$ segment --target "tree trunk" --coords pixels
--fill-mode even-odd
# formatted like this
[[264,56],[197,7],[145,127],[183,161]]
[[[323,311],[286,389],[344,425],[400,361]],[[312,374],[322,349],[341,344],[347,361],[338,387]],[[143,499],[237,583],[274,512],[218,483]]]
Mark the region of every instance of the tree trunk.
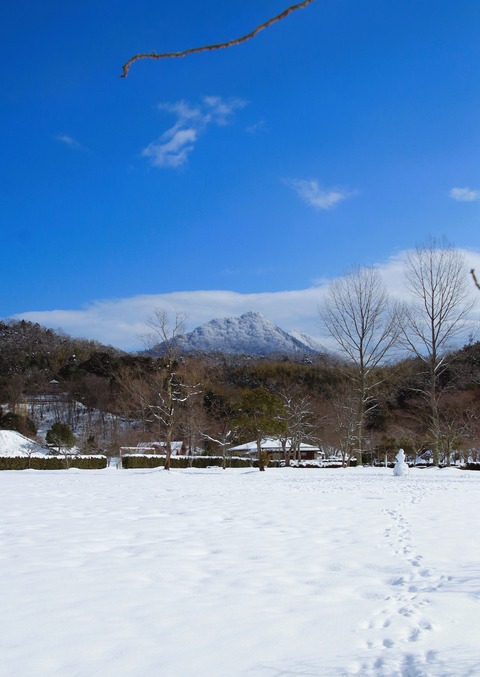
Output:
[[171,444],[171,440],[172,432],[170,426],[167,426],[166,431],[166,455],[164,469],[166,470],[170,470],[171,466],[171,455],[172,451]]
[[265,471],[265,463],[267,460],[267,465],[268,463],[268,453],[264,452],[261,448],[261,440],[257,440],[256,445],[257,443],[257,449],[259,465],[259,470],[261,471]]
[[433,463],[437,468],[439,465],[439,418],[436,383],[436,355],[435,352],[432,356],[430,366],[430,397],[431,419],[431,423],[433,438]]

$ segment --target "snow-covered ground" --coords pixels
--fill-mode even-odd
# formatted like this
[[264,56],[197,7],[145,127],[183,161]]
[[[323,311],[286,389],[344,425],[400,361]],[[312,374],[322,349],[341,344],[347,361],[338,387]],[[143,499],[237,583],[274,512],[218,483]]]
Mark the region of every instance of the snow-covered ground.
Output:
[[0,456],[15,457],[21,456],[38,455],[44,456],[49,450],[26,437],[15,431],[4,430],[0,430]]
[[0,473],[0,661],[2,674],[12,677],[232,677],[342,676],[389,677],[478,677],[480,673],[480,540],[478,534],[478,507],[480,503],[480,473],[455,470],[411,470],[408,477],[394,477],[391,470],[367,468],[321,470],[284,468],[263,473],[251,470],[116,471],[29,471]]

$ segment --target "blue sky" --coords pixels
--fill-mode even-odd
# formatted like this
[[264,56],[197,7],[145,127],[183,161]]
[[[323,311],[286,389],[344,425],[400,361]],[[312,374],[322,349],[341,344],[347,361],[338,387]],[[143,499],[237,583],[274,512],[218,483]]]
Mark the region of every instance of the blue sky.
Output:
[[404,252],[428,235],[444,235],[475,262],[480,250],[480,5],[477,0],[440,1],[418,0],[318,0],[240,46],[173,60],[135,62],[126,80],[119,78],[123,63],[137,52],[179,50],[238,37],[289,6],[288,0],[164,1],[18,0],[4,8],[0,30],[3,86],[0,91],[0,218],[2,237],[0,317],[22,316],[81,335],[133,349],[141,318],[159,305],[188,312],[190,327],[213,317],[259,309],[284,328],[314,331],[317,297],[325,282],[355,263],[394,267]]

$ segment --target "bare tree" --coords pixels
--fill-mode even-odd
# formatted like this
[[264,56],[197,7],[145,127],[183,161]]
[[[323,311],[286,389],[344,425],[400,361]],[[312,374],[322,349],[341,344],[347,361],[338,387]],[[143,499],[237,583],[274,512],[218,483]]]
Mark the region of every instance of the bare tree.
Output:
[[474,435],[476,419],[471,393],[455,394],[443,394],[439,402],[439,450],[442,457],[441,462],[450,467],[452,459],[459,460],[460,450],[468,446]]
[[202,435],[205,441],[215,444],[220,446],[222,454],[222,468],[226,470],[227,464],[227,453],[228,449],[232,446],[234,437],[238,429],[235,427],[231,429],[224,429],[220,431],[220,435],[218,437],[214,437],[204,432]]
[[178,403],[177,413],[178,415],[178,429],[180,430],[182,439],[186,448],[186,454],[189,458],[190,465],[193,463],[193,457],[197,451],[199,446],[200,440],[203,440],[203,432],[206,427],[206,413],[200,396],[202,392],[201,384],[204,380],[202,366],[198,361],[193,362],[189,360],[182,371],[181,380],[183,401]]
[[337,389],[332,399],[333,409],[331,419],[333,424],[335,440],[341,454],[343,467],[347,467],[350,460],[354,455],[354,450],[358,448],[359,444],[358,437],[358,399],[353,389],[346,384],[342,384]]
[[221,466],[225,469],[227,466],[227,451],[232,445],[238,431],[238,426],[234,425],[233,421],[238,412],[229,400],[223,393],[210,390],[205,393],[204,400],[204,405],[211,420],[210,429],[208,433],[203,433],[204,440],[210,443],[217,445],[221,448],[223,461]]
[[283,403],[283,407],[278,415],[278,419],[281,424],[281,432],[279,438],[282,445],[285,463],[288,467],[292,454],[294,460],[301,461],[301,446],[302,442],[313,442],[316,428],[311,398],[297,389],[287,389],[278,393]]
[[278,15],[271,18],[258,26],[246,35],[223,42],[198,47],[190,48],[180,52],[160,53],[154,52],[137,54],[132,57],[124,64],[122,75],[119,77],[125,78],[128,74],[130,68],[134,62],[143,59],[155,59],[157,60],[171,58],[180,58],[191,54],[222,49],[238,45],[247,41],[255,37],[258,33],[290,15],[294,11],[304,8],[315,0],[304,0],[301,2],[290,6]]
[[20,373],[13,373],[8,379],[4,388],[8,401],[10,411],[15,412],[17,411],[17,406],[21,403],[23,399],[26,379],[24,374]]
[[480,283],[476,275],[475,269],[471,269],[470,272],[471,275],[473,279],[475,285],[480,291]]
[[439,407],[439,397],[441,390],[441,379],[449,364],[448,353],[455,343],[471,326],[469,316],[475,304],[475,300],[471,298],[466,264],[463,255],[444,238],[440,239],[430,237],[407,257],[405,274],[406,286],[412,297],[413,301],[405,306],[402,327],[403,342],[413,354],[425,364],[425,381],[420,393],[426,401],[429,414],[429,425],[433,443],[433,457],[435,466],[439,463],[440,428]]
[[178,347],[178,337],[184,333],[184,316],[176,312],[172,322],[164,310],[156,309],[153,315],[148,319],[147,324],[151,331],[142,337],[145,346],[160,352],[161,356],[155,361],[151,370],[143,373],[133,372],[124,373],[121,382],[148,423],[155,425],[164,435],[166,452],[165,469],[170,470],[171,460],[173,433],[177,424],[180,407],[187,404],[190,399],[200,393],[200,385],[189,383],[184,376],[183,364]]
[[415,467],[418,461],[419,456],[428,448],[428,434],[422,424],[421,416],[413,416],[411,420],[403,421],[392,426],[389,431],[396,444],[397,449],[402,448],[406,451],[408,459],[412,461]]
[[331,281],[327,297],[319,309],[321,321],[349,362],[345,373],[350,380],[355,397],[357,413],[356,419],[357,441],[355,452],[360,463],[365,444],[365,419],[371,408],[375,406],[373,399],[373,391],[383,380],[383,376],[376,377],[375,370],[384,361],[396,342],[399,331],[398,317],[388,298],[386,290],[376,269],[354,267],[349,274]]

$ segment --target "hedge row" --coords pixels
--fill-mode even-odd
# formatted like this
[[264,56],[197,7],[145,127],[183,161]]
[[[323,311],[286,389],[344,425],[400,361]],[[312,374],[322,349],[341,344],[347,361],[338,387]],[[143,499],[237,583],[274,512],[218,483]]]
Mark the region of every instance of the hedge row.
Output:
[[66,457],[62,456],[29,457],[0,457],[0,470],[23,470],[27,469],[44,470],[63,470],[70,467],[81,469],[102,469],[107,467],[107,458],[104,456],[97,456]]
[[[192,467],[196,468],[219,467],[223,467],[224,461],[223,457],[203,456],[188,457],[182,456],[171,456],[171,468],[185,468]],[[165,465],[165,456],[153,455],[124,455],[122,458],[122,468],[126,469],[143,468],[157,468]],[[226,467],[232,468],[251,467],[252,463],[250,459],[234,457],[226,459]]]
[[480,462],[470,462],[466,464],[466,469],[469,470],[480,470]]
[[[283,461],[277,460],[270,460],[267,466],[266,464],[267,469],[268,468],[278,468],[283,466],[284,465]],[[257,460],[254,460],[248,464],[254,467],[254,468],[258,468],[259,466],[259,461]]]

